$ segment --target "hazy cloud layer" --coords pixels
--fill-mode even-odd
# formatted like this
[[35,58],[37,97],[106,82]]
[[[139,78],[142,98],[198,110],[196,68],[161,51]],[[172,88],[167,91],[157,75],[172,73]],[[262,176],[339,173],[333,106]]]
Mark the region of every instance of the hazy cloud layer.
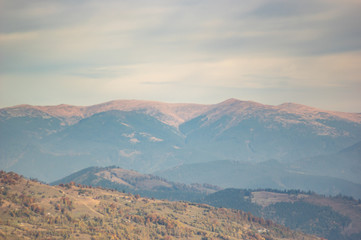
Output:
[[108,0],[102,1],[0,0],[0,103],[2,107],[23,103],[38,104],[56,104],[63,103],[88,105],[108,100],[128,98],[180,102],[214,103],[232,97],[272,104],[292,101],[328,109],[361,112],[361,44],[361,2],[356,0],[337,1],[333,0],[278,1],[254,0],[239,1],[233,0],[217,1],[213,0],[183,1],[148,1],[142,0],[122,1]]

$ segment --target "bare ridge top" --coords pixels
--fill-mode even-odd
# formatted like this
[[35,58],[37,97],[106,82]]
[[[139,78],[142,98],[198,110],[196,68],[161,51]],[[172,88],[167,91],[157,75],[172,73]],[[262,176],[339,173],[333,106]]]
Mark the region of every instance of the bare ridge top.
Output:
[[138,111],[149,115],[169,125],[176,127],[185,122],[200,115],[207,115],[209,119],[216,119],[222,115],[232,115],[236,117],[248,115],[262,115],[265,117],[276,114],[293,114],[305,119],[320,118],[340,118],[359,123],[361,122],[361,113],[348,113],[322,110],[304,105],[293,103],[284,103],[276,106],[263,104],[251,101],[242,101],[238,99],[231,98],[220,103],[208,105],[204,104],[184,103],[167,103],[155,101],[135,100],[116,100],[89,106],[76,106],[64,104],[53,106],[41,106],[21,105],[10,107],[0,109],[0,116],[18,117],[25,116],[39,116],[48,115],[63,119],[69,124],[73,124],[82,119],[93,115],[97,113],[113,110],[128,111]]

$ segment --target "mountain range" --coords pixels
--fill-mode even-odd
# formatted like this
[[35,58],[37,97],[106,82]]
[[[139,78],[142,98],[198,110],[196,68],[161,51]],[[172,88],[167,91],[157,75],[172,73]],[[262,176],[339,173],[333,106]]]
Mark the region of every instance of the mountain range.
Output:
[[[116,165],[126,169],[132,169],[145,173],[155,173],[187,183],[192,179],[202,183],[197,177],[207,174],[206,169],[219,164],[231,169],[222,172],[218,181],[211,183],[225,188],[233,186],[222,184],[226,178],[235,175],[242,177],[243,173],[251,172],[253,179],[249,186],[260,186],[265,183],[271,187],[284,188],[294,187],[306,190],[318,184],[317,188],[324,189],[327,184],[331,194],[354,192],[353,196],[360,197],[359,185],[361,181],[358,173],[361,165],[361,157],[357,147],[361,140],[361,114],[329,111],[292,103],[288,103],[275,106],[234,99],[230,99],[217,104],[179,104],[132,100],[121,100],[85,107],[65,105],[51,106],[38,106],[22,105],[0,109],[0,165],[3,170],[12,171],[48,182],[54,181],[86,167],[97,166],[102,167]],[[176,169],[193,168],[195,165],[200,167],[192,169],[193,176],[177,173]],[[263,166],[264,171],[247,171],[252,168]],[[234,177],[233,187],[240,187],[238,179]],[[305,187],[300,187],[299,182],[304,182]],[[232,170],[234,164],[239,166]],[[274,177],[278,172],[283,174]]]

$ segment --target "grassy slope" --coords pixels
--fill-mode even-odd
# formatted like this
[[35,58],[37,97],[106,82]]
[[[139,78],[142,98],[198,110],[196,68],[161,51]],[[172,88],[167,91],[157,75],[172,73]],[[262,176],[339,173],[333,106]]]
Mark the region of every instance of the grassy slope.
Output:
[[257,218],[238,210],[219,209],[203,205],[180,202],[173,202],[149,199],[104,189],[76,186],[68,184],[63,186],[51,186],[24,179],[17,174],[0,172],[0,239],[80,239],[203,239],[318,239],[314,237],[291,231],[284,227],[262,219]]

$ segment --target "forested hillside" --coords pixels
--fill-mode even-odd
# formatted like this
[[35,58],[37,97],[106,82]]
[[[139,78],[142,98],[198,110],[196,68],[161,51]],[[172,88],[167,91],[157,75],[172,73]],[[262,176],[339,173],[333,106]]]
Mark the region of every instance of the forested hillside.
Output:
[[358,240],[361,236],[361,202],[349,197],[342,196],[332,197],[321,196],[310,192],[306,193],[298,190],[283,191],[267,190],[253,190],[231,189],[225,189],[205,197],[199,201],[213,206],[230,208],[235,209],[240,209],[266,219],[271,219],[292,229],[296,229],[308,233],[317,235],[332,240]]
[[207,205],[194,204],[183,202],[172,202],[143,198],[138,195],[126,194],[115,191],[69,184],[61,186],[51,186],[25,179],[14,173],[8,173],[0,171],[0,239],[43,239],[47,238],[56,239],[230,239],[245,239],[249,240],[256,239],[319,239],[315,237],[291,231],[287,228],[251,215],[242,211],[211,207]]

